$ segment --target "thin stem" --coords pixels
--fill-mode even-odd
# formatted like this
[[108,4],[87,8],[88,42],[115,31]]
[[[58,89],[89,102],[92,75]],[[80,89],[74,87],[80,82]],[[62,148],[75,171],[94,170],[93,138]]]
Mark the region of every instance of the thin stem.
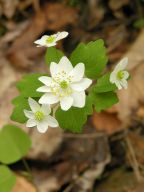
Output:
[[22,161],[25,168],[29,175],[31,181],[33,181],[33,176],[31,172],[31,170],[26,160],[23,158]]
[[57,105],[53,108],[53,116],[55,119],[55,115],[58,108],[59,108],[59,104]]
[[139,164],[136,158],[135,152],[132,145],[130,140],[128,136],[125,138],[125,140],[127,144],[127,146],[129,150],[131,156],[132,164],[133,169],[135,174],[138,181],[139,182],[143,181],[144,179],[141,174],[140,171],[139,167],[140,169]]

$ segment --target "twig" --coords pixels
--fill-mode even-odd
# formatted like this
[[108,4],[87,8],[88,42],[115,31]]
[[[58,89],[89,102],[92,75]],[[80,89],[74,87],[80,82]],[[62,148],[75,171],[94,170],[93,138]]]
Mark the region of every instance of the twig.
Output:
[[136,158],[135,152],[132,145],[130,140],[128,136],[125,138],[125,140],[127,144],[127,146],[129,150],[131,157],[132,163],[132,167],[133,169],[138,182],[144,181],[144,179],[141,174],[140,171],[139,163],[138,162]]
[[94,139],[98,137],[106,136],[105,133],[93,133],[79,134],[75,135],[77,134],[65,133],[62,135],[67,138],[79,138],[86,139],[91,138],[92,139],[93,138]]

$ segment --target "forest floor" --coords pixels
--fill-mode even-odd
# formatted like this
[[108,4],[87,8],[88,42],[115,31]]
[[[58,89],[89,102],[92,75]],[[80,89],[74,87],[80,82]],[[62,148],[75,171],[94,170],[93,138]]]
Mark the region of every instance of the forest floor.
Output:
[[118,93],[120,101],[117,105],[101,113],[95,113],[89,117],[83,134],[75,134],[64,132],[60,129],[49,130],[46,134],[40,134],[35,130],[29,130],[21,126],[25,130],[28,132],[32,139],[32,148],[27,157],[27,161],[34,176],[34,181],[35,185],[31,184],[21,173],[24,168],[21,161],[11,166],[17,175],[17,183],[13,192],[28,192],[129,192],[144,192],[144,85],[144,1],[140,0],[131,1],[129,0],[110,0],[106,1],[102,0],[85,0],[81,1],[75,0],[59,0],[55,1],[49,0],[0,0],[0,80],[1,84],[0,95],[0,127],[11,121],[9,118],[12,111],[12,107],[11,100],[18,94],[14,83],[27,73],[43,72],[47,69],[44,63],[44,55],[45,49],[41,48],[36,48],[33,42],[44,34],[49,34],[64,30],[69,32],[69,36],[57,46],[64,51],[68,56],[79,42],[86,42],[102,38],[107,48],[107,53],[109,57],[108,70],[114,66],[119,60],[125,56],[129,57],[129,64],[128,69],[131,75],[128,89]]

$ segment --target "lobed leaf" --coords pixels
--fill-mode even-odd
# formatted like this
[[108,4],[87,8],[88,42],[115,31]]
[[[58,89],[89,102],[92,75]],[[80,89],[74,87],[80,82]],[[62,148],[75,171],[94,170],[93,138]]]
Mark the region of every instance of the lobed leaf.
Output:
[[56,113],[56,119],[58,120],[60,127],[66,130],[73,132],[78,133],[82,132],[83,125],[84,125],[87,119],[87,116],[91,114],[92,114],[93,111],[91,102],[89,98],[87,96],[86,104],[84,108],[79,108],[73,107],[67,111],[64,111],[59,108]]
[[85,65],[85,72],[86,76],[92,79],[95,79],[99,77],[103,70],[106,65],[108,58],[107,60],[106,52],[106,48],[104,47],[104,43],[102,39],[92,42],[87,43],[89,44],[80,43],[77,47],[73,52],[71,55],[70,59],[72,63],[74,66],[79,63],[84,63]]
[[119,101],[116,93],[111,91],[110,92],[98,93],[95,91],[95,87],[93,87],[93,88],[89,94],[90,99],[94,106],[96,111],[99,112],[102,110],[106,109],[117,103]]
[[112,91],[116,91],[117,89],[117,88],[114,83],[113,85],[110,81],[110,73],[111,72],[107,73],[98,79],[96,84],[95,87],[95,92],[99,93]]

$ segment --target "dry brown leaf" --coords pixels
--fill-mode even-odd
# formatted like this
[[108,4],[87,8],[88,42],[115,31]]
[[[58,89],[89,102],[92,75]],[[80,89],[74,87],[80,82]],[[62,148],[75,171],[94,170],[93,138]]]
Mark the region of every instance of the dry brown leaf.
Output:
[[117,10],[126,5],[129,3],[129,0],[121,0],[119,1],[115,0],[110,0],[109,3],[110,8],[113,10]]
[[107,134],[111,134],[121,130],[122,129],[121,125],[122,127],[122,123],[121,122],[117,117],[116,113],[111,113],[103,111],[104,112],[98,113],[95,112],[92,116],[91,121],[92,119],[92,123],[98,132],[99,131],[106,132]]
[[5,16],[10,19],[11,18],[12,18],[14,14],[19,2],[17,1],[19,0],[0,0],[1,8],[2,6],[2,11]]
[[15,185],[12,191],[13,192],[20,192],[18,191],[23,192],[37,192],[36,188],[29,182],[23,177],[19,176],[17,176],[16,184]]

